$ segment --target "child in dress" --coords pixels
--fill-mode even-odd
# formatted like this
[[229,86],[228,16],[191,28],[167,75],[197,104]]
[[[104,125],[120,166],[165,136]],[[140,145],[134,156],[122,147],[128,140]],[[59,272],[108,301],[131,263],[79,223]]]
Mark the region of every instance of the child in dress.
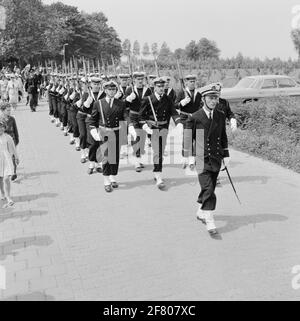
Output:
[[[5,132],[11,136],[14,142],[16,148],[19,143],[19,136],[17,127],[15,119],[11,114],[11,104],[6,102],[2,102],[4,103],[0,103],[0,118],[3,117],[3,118],[6,122],[6,128]],[[13,176],[12,174],[11,180],[14,181],[17,179],[16,168],[17,170],[17,165],[13,156],[14,172]]]
[[6,199],[7,203],[2,207],[5,208],[10,207],[14,205],[14,203],[10,195],[10,183],[11,177],[14,173],[13,157],[14,155],[17,165],[19,161],[15,146],[13,140],[10,135],[5,133],[6,127],[5,120],[2,118],[0,118],[0,182],[1,200],[5,201]]

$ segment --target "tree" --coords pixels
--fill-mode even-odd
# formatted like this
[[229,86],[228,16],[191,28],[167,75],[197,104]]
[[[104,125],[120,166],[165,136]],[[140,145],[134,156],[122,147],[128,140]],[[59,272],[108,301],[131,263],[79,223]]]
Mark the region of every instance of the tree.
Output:
[[191,41],[186,47],[185,49],[186,55],[188,59],[196,61],[199,60],[200,56],[199,47],[196,43],[195,41]]
[[158,54],[158,45],[156,42],[152,44],[151,47],[151,52],[154,58],[156,59]]
[[39,55],[42,47],[43,47],[43,40],[42,36],[46,27],[43,14],[44,10],[43,3],[39,0],[2,0],[0,3],[6,10],[6,29],[1,32],[1,38],[5,48],[2,48],[3,55],[6,57],[14,57],[18,59],[28,61]]
[[133,55],[137,57],[140,56],[140,45],[138,41],[136,41],[138,40],[134,41],[133,48]]
[[218,59],[220,54],[220,50],[217,47],[216,43],[213,41],[211,41],[206,38],[203,38],[199,40],[198,45],[198,49],[200,57],[204,61],[210,58],[214,58]]
[[150,49],[148,43],[146,42],[143,46],[142,55],[146,57],[148,57],[150,54]]
[[294,29],[293,31],[292,29],[291,36],[292,40],[294,44],[294,46],[298,54],[298,58],[300,61],[300,29]]
[[129,57],[131,54],[131,43],[129,39],[125,39],[122,45],[122,51],[125,56]]
[[183,59],[185,57],[186,53],[186,51],[185,50],[181,48],[177,48],[174,52],[174,55],[175,59]]
[[162,60],[170,58],[172,55],[172,53],[166,42],[163,42],[163,43],[160,49],[158,56],[159,59]]

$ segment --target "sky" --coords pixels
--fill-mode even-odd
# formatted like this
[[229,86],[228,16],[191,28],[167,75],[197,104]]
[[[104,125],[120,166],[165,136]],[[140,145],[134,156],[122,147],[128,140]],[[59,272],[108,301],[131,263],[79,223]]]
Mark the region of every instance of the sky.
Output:
[[[297,55],[290,36],[293,24],[300,27],[300,0],[213,0],[207,1],[197,0],[79,0],[61,0],[66,4],[75,6],[89,13],[97,11],[101,11],[107,16],[109,25],[115,28],[122,41],[127,38],[133,41],[138,40],[142,46],[146,41],[150,44],[156,42],[160,45],[165,40],[171,49],[183,48],[192,40],[200,40],[203,36],[216,42],[223,58],[236,56],[239,51],[245,56],[250,57],[268,58],[279,57],[283,59],[296,59]],[[43,0],[44,3],[51,4],[54,0]],[[295,11],[292,13],[293,7]]]

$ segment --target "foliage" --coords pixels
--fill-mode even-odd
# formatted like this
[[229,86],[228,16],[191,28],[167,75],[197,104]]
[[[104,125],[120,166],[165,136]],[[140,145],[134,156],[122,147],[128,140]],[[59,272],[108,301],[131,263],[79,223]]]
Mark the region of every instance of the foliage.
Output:
[[294,170],[300,173],[300,119],[299,98],[278,98],[276,99],[267,99],[247,104],[235,106],[234,110],[239,124],[239,130],[235,134],[229,133],[230,141],[234,147],[244,151],[249,152],[275,162],[286,167]]
[[102,12],[87,14],[83,12],[80,13],[76,7],[63,4],[62,2],[57,2],[50,5],[44,5],[41,0],[0,0],[0,4],[4,6],[7,14],[6,29],[0,32],[1,53],[2,60],[16,60],[22,65],[29,62],[34,63],[45,61],[49,59],[54,59],[60,64],[62,60],[62,51],[64,44],[66,49],[65,52],[67,60],[73,56],[85,56],[91,58],[97,58],[101,55],[107,60],[111,54],[119,59],[121,52],[121,43],[116,32],[112,27],[108,26],[108,20]]

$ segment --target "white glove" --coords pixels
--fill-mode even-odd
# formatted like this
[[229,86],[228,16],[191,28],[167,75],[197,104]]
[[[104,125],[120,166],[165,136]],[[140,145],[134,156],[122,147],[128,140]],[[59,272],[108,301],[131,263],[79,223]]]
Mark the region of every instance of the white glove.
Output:
[[136,94],[133,92],[125,99],[129,102],[131,102],[136,98]]
[[182,100],[181,100],[180,104],[183,106],[187,105],[191,100],[191,98],[187,96],[187,97]]
[[232,118],[230,121],[231,128],[232,132],[235,132],[237,129],[237,123],[236,119]]
[[65,101],[66,100],[68,99],[68,95],[67,93],[64,97]]
[[59,92],[60,96],[61,95],[64,93],[65,89],[66,88],[62,87]]
[[143,130],[147,132],[147,134],[148,134],[152,135],[153,133],[153,132],[149,127],[147,124],[144,124],[142,128]]
[[86,101],[85,101],[83,105],[85,106],[83,107],[89,108],[91,105],[93,101],[93,98],[90,96],[89,96]]
[[69,97],[72,101],[75,97],[76,93],[74,90],[71,95]]
[[221,165],[222,169],[225,169],[225,167],[228,167],[230,160],[227,156],[226,158],[223,158],[222,163],[222,167]]
[[101,141],[101,138],[96,128],[94,128],[90,130],[91,135],[94,139],[96,141]]
[[81,107],[82,103],[82,99],[79,99],[76,103],[76,105],[79,109]]
[[134,127],[131,125],[128,127],[128,131],[129,133],[133,138],[135,141],[137,137],[137,134]]
[[121,91],[118,91],[114,97],[114,98],[119,99],[122,95]]

